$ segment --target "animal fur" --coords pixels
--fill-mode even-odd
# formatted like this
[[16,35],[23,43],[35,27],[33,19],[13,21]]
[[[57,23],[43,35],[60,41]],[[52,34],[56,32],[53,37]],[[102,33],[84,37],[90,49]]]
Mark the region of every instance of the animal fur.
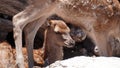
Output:
[[[16,63],[20,65],[19,66],[20,68],[24,68],[23,55],[21,51],[22,47],[22,31],[25,26],[32,22],[33,24],[30,28],[28,28],[27,32],[26,32],[28,36],[26,37],[27,41],[26,40],[28,53],[30,59],[29,60],[29,67],[32,68],[33,66],[33,62],[32,64],[33,59],[31,58],[33,58],[31,52],[32,54],[33,45],[33,41],[36,33],[39,28],[45,21],[48,17],[54,14],[56,14],[62,18],[67,22],[71,22],[70,23],[78,26],[82,28],[87,35],[91,38],[95,45],[97,45],[99,49],[101,57],[102,56],[112,56],[113,52],[112,54],[111,48],[108,42],[108,35],[109,37],[111,36],[110,32],[111,30],[115,30],[119,28],[119,19],[118,19],[120,16],[120,8],[119,1],[117,0],[36,0],[31,4],[24,10],[13,17],[14,32],[14,36],[16,47],[17,57]],[[33,21],[37,20],[38,18],[40,22],[33,22]],[[114,26],[115,25],[117,26]]]

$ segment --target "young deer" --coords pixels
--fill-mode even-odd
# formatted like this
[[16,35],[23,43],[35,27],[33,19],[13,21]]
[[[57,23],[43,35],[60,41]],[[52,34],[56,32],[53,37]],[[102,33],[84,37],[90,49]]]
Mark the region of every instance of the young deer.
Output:
[[48,64],[50,64],[58,60],[62,60],[63,58],[63,46],[68,47],[69,47],[69,48],[74,46],[75,45],[75,41],[71,38],[70,33],[69,34],[70,30],[69,27],[65,24],[66,23],[61,20],[50,20],[50,22],[47,22],[51,25],[49,26],[48,27],[45,31],[44,40],[43,50],[44,48],[45,52],[45,58],[44,56],[45,60],[47,57],[48,61]]
[[[70,22],[70,23],[78,26],[86,32],[84,33],[87,33],[93,41],[95,45],[97,45],[100,51],[100,55],[106,56],[110,56],[111,54],[107,51],[111,48],[107,45],[109,44],[103,39],[108,35],[99,37],[101,35],[103,35],[103,33],[99,32],[97,32],[97,28],[98,23],[99,25],[107,26],[108,23],[114,15],[119,15],[120,6],[118,0],[33,0],[33,2],[24,10],[13,17],[13,23],[14,27],[13,32],[14,30],[14,36],[16,47],[16,54],[17,52],[16,59],[16,63],[20,68],[24,68],[23,55],[21,49],[22,51],[22,34],[23,28],[31,22],[32,22],[32,23],[31,27],[27,28],[26,32],[26,36],[27,42],[26,42],[28,50],[28,58],[33,58],[31,54],[32,53],[31,49],[33,49],[33,44],[34,38],[36,34],[37,31],[41,25],[45,22],[46,18],[47,18],[51,15],[55,14],[59,16],[65,20],[66,22]],[[34,22],[33,21],[37,20],[38,18],[40,22]],[[30,66],[30,68],[32,68],[33,64],[29,64]],[[103,27],[101,31],[104,32],[105,28],[104,30]],[[33,59],[32,59],[28,62],[33,61]],[[102,28],[100,26],[98,27]],[[107,31],[106,33],[108,33]],[[100,38],[97,38],[98,37]]]

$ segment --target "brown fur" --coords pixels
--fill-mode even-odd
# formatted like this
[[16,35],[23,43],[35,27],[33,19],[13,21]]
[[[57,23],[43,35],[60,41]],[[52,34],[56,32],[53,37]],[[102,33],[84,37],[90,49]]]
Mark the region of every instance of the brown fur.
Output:
[[120,47],[118,44],[110,44],[112,43],[116,43],[115,39],[113,42],[113,39],[118,38],[120,37],[119,35],[120,31],[119,30],[120,26],[119,22],[120,22],[119,18],[120,16],[115,16],[117,15],[113,16],[109,18],[108,17],[108,22],[104,24],[100,23],[96,23],[94,27],[94,31],[96,31],[94,33],[97,39],[97,40],[94,41],[98,42],[96,43],[100,45],[98,46],[100,49],[100,53],[101,51],[101,50],[105,50],[108,52],[104,53],[106,52],[101,52],[106,55],[108,54],[108,56],[114,56],[115,52],[111,50],[114,50],[116,48],[114,46],[118,47],[118,49],[116,49],[119,53],[120,55],[119,48],[120,50],[119,46]]
[[[66,21],[71,23],[80,27],[85,31],[95,44],[96,45],[97,45],[100,51],[100,55],[103,56],[110,56],[112,55],[111,48],[106,41],[108,41],[106,37],[108,37],[109,30],[113,25],[113,22],[115,21],[120,22],[115,18],[119,18],[120,16],[120,6],[118,0],[114,0],[110,1],[106,0],[43,0],[36,0],[24,10],[13,17],[13,25],[15,26],[14,29],[14,37],[16,46],[17,54],[17,59],[16,63],[20,65],[19,66],[20,68],[24,68],[23,56],[21,51],[20,51],[22,48],[22,32],[23,28],[31,22],[33,23],[30,28],[29,27],[27,31],[28,35],[27,37],[29,41],[26,42],[28,46],[28,57],[33,58],[31,54],[29,53],[32,53],[33,41],[36,33],[40,26],[45,22],[46,18],[47,18],[51,15],[56,14],[62,18]],[[37,19],[38,19],[42,22],[32,22],[36,20]],[[34,63],[29,63],[30,67],[32,68],[33,64]],[[104,28],[108,28],[108,26],[111,26],[107,30]],[[99,26],[99,29],[97,29],[97,26]],[[29,61],[33,61],[31,58]],[[108,23],[110,24],[112,25],[108,25]],[[110,23],[111,21],[112,23],[112,24]],[[113,29],[114,30],[117,28]],[[112,19],[116,19],[114,20]],[[115,27],[117,27],[116,25]],[[32,31],[31,29],[32,27]]]
[[[51,20],[50,22],[50,26],[45,30],[44,41],[43,49],[45,50],[45,57],[43,58],[48,59],[48,64],[50,64],[58,60],[62,60],[63,58],[63,46],[68,47],[73,47],[74,43],[76,43],[72,40],[71,36],[70,39],[68,36],[67,39],[62,36],[63,35],[69,33],[70,31],[69,27],[67,27],[67,25],[61,20]],[[57,29],[56,28],[55,26],[58,26],[60,28],[57,32],[53,30]],[[61,25],[65,26],[63,27],[65,28],[61,28]],[[55,23],[60,23],[55,25],[54,26]],[[60,31],[63,30],[62,32]],[[66,43],[67,40],[67,45]],[[69,32],[66,32],[67,31]]]
[[[43,59],[44,54],[42,49],[34,49],[33,52],[34,60],[36,64],[43,65],[44,63],[44,57]],[[25,63],[24,62],[25,68],[28,68],[28,56],[26,48],[22,48],[22,50],[24,57],[24,61]],[[16,50],[14,48],[12,52],[14,55],[16,55]],[[14,61],[15,61],[15,60],[14,59]],[[14,57],[15,57],[15,56],[14,56]]]

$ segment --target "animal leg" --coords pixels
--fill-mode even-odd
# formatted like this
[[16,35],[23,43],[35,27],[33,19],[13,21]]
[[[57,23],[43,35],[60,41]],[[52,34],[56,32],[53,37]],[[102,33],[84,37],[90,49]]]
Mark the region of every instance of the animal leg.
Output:
[[41,25],[40,23],[44,23],[46,19],[47,18],[42,17],[44,18],[41,18],[37,21],[33,22],[35,23],[29,23],[25,28],[25,42],[27,47],[28,55],[28,62],[29,68],[32,68],[34,65],[33,53],[33,49],[34,39],[36,34],[38,30]]
[[108,43],[107,44],[107,39],[105,39],[105,35],[98,33],[97,33],[93,31],[94,32],[89,33],[89,36],[97,47],[98,47],[99,55],[102,56],[111,56],[111,52],[109,52],[111,49]]
[[[47,11],[46,7],[48,8],[49,6],[42,7],[40,8],[37,7],[37,8],[33,6],[29,6],[28,8],[14,16],[13,18],[13,22],[14,28],[13,29],[15,42],[16,48],[16,63],[19,67],[20,68],[24,68],[24,60],[22,52],[22,31],[23,29],[28,23],[33,21],[45,15],[46,12],[44,11]],[[42,25],[42,23],[39,23],[39,25]]]

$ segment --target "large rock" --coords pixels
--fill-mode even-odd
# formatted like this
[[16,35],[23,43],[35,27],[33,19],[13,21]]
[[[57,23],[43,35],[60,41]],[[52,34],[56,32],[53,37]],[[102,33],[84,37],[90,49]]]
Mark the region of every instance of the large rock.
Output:
[[120,58],[112,57],[86,57],[82,56],[80,57],[76,57],[61,61],[57,61],[49,66],[45,67],[48,68],[120,68]]

